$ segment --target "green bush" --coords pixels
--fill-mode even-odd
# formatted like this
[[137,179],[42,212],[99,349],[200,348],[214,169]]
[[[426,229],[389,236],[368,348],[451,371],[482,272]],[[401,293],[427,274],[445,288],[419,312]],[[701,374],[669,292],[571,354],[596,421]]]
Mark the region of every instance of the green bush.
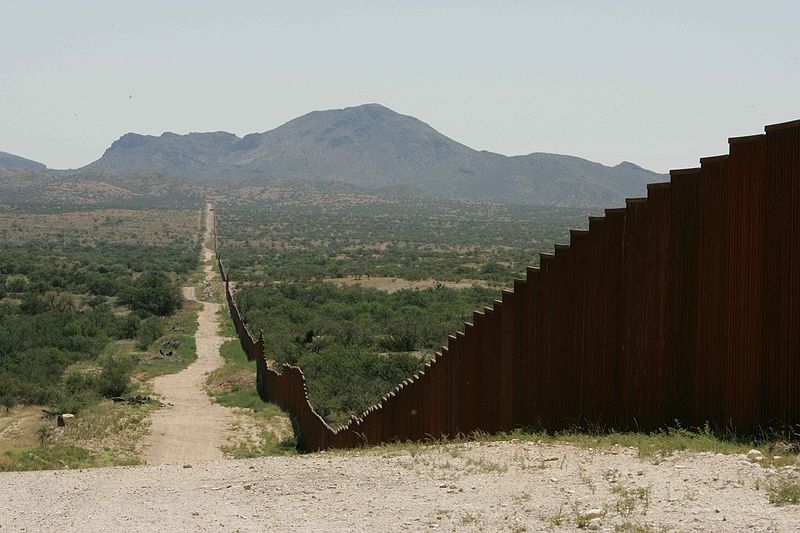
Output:
[[135,312],[141,316],[155,315],[160,316],[169,316],[182,307],[183,299],[179,288],[163,272],[155,271],[149,271],[144,273],[127,288],[122,291],[119,296],[120,302],[126,304]]
[[[185,274],[198,265],[199,251],[191,240],[176,240],[168,245],[151,246],[108,242],[93,242],[90,246],[78,239],[70,243],[26,240],[18,242],[3,242],[0,246],[0,395],[17,404],[53,405],[63,412],[74,412],[100,398],[101,377],[90,372],[75,376],[63,374],[74,363],[96,359],[106,351],[112,339],[138,338],[140,317],[172,312],[183,303],[178,288],[169,273]],[[162,335],[163,326],[154,318],[141,336],[146,346]],[[114,307],[125,288],[131,288],[127,295],[134,312],[120,316]],[[109,391],[121,388],[113,383],[123,381],[109,367],[101,384]],[[135,280],[138,272],[146,272]]]
[[136,314],[131,314],[124,317],[116,318],[110,326],[108,330],[109,335],[118,339],[132,339],[136,338],[140,328],[141,320]]
[[6,412],[8,412],[16,406],[16,400],[13,395],[7,392],[3,392],[0,396],[0,406],[4,407]]
[[44,299],[35,293],[26,293],[22,300],[19,308],[21,312],[27,315],[33,315],[45,313],[48,309]]
[[120,396],[126,393],[130,385],[130,380],[132,372],[136,364],[135,358],[123,356],[108,356],[102,363],[102,371],[98,378],[98,392],[105,397],[111,397]]
[[141,350],[145,350],[156,340],[164,335],[164,324],[162,319],[156,316],[151,316],[141,321],[139,325],[137,335],[136,333],[137,347]]

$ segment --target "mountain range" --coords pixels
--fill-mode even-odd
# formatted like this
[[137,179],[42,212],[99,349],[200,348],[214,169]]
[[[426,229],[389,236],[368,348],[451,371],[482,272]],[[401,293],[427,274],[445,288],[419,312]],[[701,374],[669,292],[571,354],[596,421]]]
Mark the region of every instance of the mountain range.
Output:
[[[543,153],[513,156],[475,150],[451,139],[416,118],[400,114],[378,104],[367,104],[343,109],[311,112],[269,131],[240,137],[226,132],[151,135],[126,134],[113,143],[98,160],[69,174],[113,177],[117,181],[143,174],[181,178],[190,182],[248,186],[293,181],[323,185],[327,188],[340,186],[368,191],[394,190],[416,191],[445,198],[550,206],[586,207],[619,205],[625,198],[644,194],[646,183],[661,181],[667,178],[628,162],[611,167],[572,156]],[[16,170],[44,172],[44,165],[0,153],[0,169],[8,161]]]

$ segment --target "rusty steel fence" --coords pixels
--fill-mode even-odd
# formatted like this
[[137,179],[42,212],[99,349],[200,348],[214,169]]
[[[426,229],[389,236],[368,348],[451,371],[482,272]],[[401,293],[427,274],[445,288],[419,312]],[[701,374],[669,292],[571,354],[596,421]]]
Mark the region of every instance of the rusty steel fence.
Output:
[[523,426],[556,430],[589,423],[622,430],[652,430],[677,421],[685,426],[711,425],[747,434],[766,428],[800,425],[800,121],[767,126],[764,134],[730,139],[730,154],[702,159],[698,168],[671,171],[670,182],[648,185],[646,198],[628,199],[624,208],[606,210],[603,217],[590,217],[588,231],[571,231],[570,245],[557,245],[553,254],[542,254],[540,263],[490,306],[477,313],[419,373],[406,379],[375,404],[337,430],[328,426],[310,405],[301,369],[286,365],[279,371],[267,365],[263,336],[253,337],[238,309],[222,261],[217,257],[233,322],[247,356],[257,363],[257,388],[262,399],[279,404],[295,418],[302,446],[310,451],[392,441],[450,437],[475,431],[500,432]]

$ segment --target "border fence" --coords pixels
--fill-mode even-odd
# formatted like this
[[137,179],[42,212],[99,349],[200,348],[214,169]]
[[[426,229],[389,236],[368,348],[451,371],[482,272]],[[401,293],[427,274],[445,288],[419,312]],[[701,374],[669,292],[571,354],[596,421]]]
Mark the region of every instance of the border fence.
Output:
[[421,371],[396,386],[381,401],[335,430],[311,408],[301,369],[285,364],[280,372],[267,365],[263,336],[253,337],[237,307],[223,262],[217,257],[231,315],[245,353],[257,365],[257,387],[262,400],[277,403],[294,417],[302,448],[311,451],[393,441],[448,437],[479,431],[493,433],[523,426],[554,430],[590,423],[622,430],[652,430],[677,421],[685,426],[712,425],[746,434],[764,429],[800,425],[800,120],[765,127],[765,134],[729,139],[729,155],[701,159],[698,168],[671,171],[670,182],[648,185],[646,198],[628,199],[624,208],[606,210],[603,217],[590,217],[588,230],[572,230],[569,245],[556,245],[553,254],[541,254],[539,268],[528,268],[526,279],[515,281],[492,306],[478,312]]

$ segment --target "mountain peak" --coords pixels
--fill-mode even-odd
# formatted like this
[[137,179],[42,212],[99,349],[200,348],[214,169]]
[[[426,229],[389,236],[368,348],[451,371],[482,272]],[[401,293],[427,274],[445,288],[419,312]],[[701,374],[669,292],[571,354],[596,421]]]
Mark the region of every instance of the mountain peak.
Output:
[[378,103],[366,103],[355,106],[346,107],[341,110],[345,111],[352,110],[362,111],[377,112],[391,114],[399,114],[391,109]]
[[128,133],[112,144],[102,158],[85,168],[117,175],[148,171],[198,180],[244,180],[255,182],[268,178],[312,182],[333,181],[367,189],[413,188],[450,198],[465,198],[540,205],[595,206],[621,202],[625,196],[641,195],[647,182],[662,178],[626,161],[613,168],[570,156],[537,153],[513,157],[475,150],[445,136],[426,123],[377,103],[368,103],[347,108],[315,111],[294,119],[270,131],[238,137],[226,132],[178,134],[167,132],[158,137]]
[[615,166],[614,168],[630,170],[645,170],[640,166],[628,161],[622,161],[622,162]]

